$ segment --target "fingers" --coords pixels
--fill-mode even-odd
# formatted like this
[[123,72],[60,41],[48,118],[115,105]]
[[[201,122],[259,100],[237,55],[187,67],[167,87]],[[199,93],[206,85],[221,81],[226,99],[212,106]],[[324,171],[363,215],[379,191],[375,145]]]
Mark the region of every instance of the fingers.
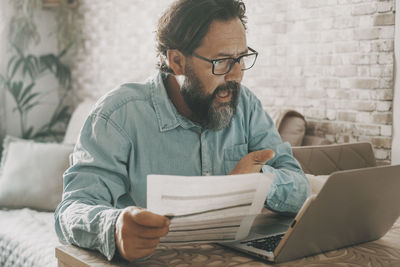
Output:
[[130,261],[152,254],[159,243],[161,237],[167,235],[169,228],[170,220],[164,216],[159,215],[137,207],[128,207],[123,210],[117,219],[115,232],[116,244],[119,252],[124,258]]
[[133,236],[145,239],[158,239],[168,234],[169,228],[168,226],[158,227],[148,227],[141,225],[138,224],[134,222],[127,222],[126,225],[126,233],[124,233],[128,236]]
[[256,173],[261,171],[263,165],[269,160],[273,158],[275,153],[271,150],[262,150],[258,151],[255,151],[248,154],[243,157],[237,164],[230,174],[235,174]]
[[169,229],[170,220],[164,216],[159,215],[143,209],[138,209],[135,207],[128,207],[120,214],[122,222],[125,226],[125,235],[139,237],[149,239],[159,238],[164,236],[168,233]]
[[160,241],[160,238],[148,239],[138,237],[134,237],[130,239],[131,244],[136,250],[139,249],[152,249],[156,248]]
[[138,209],[135,207],[130,207],[132,208],[128,210],[128,214],[126,214],[126,216],[130,217],[126,219],[130,219],[137,224],[148,227],[162,227],[167,226],[170,224],[170,220],[164,216],[156,214],[146,210],[142,209]]
[[261,151],[256,151],[249,153],[251,154],[253,158],[254,164],[260,165],[264,165],[267,161],[273,158],[275,154],[273,150],[259,150]]

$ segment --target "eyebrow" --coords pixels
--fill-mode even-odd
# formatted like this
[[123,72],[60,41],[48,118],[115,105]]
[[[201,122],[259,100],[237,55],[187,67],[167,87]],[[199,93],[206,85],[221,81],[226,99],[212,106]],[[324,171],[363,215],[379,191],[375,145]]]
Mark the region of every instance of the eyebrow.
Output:
[[[217,54],[216,57],[232,57],[235,55],[226,53],[223,52],[221,52]],[[249,50],[248,49],[247,47],[243,52],[239,53],[239,57],[241,55],[247,54]]]

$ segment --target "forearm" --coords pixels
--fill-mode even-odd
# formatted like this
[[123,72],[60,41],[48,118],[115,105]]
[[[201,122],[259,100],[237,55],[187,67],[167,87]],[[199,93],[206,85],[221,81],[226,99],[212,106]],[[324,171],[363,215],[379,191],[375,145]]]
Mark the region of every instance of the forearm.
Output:
[[80,201],[71,199],[67,200],[64,200],[58,207],[55,213],[55,226],[56,232],[61,241],[76,245],[80,247],[88,248],[97,250],[107,257],[108,261],[112,259],[116,251],[115,242],[115,226],[116,220],[121,210],[105,205],[97,204],[88,202],[84,203]]
[[281,168],[280,170],[270,166],[266,165],[263,168],[263,172],[269,172],[274,174],[275,176],[273,184],[271,186],[269,193],[267,197],[266,206],[271,209],[275,211],[282,212],[297,213],[307,198],[311,193],[310,185],[304,173],[300,170],[293,170]]
[[[279,136],[273,135],[264,142],[266,143],[262,148],[257,147],[254,149],[269,148],[274,149],[275,156],[263,166],[262,171],[268,173],[272,173],[275,177],[267,198],[266,207],[275,211],[282,212],[297,213],[307,198],[311,193],[310,185],[299,163],[293,156],[291,148],[288,143],[281,143]],[[268,144],[268,140],[274,140],[274,143]],[[263,142],[258,142],[262,144]]]

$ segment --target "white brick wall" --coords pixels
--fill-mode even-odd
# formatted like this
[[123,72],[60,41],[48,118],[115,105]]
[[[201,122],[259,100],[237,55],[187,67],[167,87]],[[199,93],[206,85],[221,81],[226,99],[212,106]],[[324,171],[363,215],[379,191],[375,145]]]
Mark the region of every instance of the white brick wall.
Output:
[[[7,121],[6,112],[6,92],[4,88],[0,87],[0,141],[1,143],[5,135]],[[0,3],[0,40],[6,40],[7,36],[7,18],[6,11],[8,7],[8,2],[2,1]],[[0,59],[2,63],[7,61],[6,57],[7,51],[6,42],[2,41],[0,44]],[[0,64],[0,73],[4,73],[6,69],[6,64]],[[0,145],[0,153],[2,149]]]
[[[266,109],[295,109],[305,114],[309,123],[309,134],[324,136],[334,142],[343,142],[367,140],[375,144],[377,158],[390,161],[390,149],[392,122],[394,28],[394,0],[245,0],[248,12],[248,44],[260,53],[256,66],[245,74],[244,83],[258,95]],[[80,9],[83,29],[85,36],[84,49],[80,49],[73,68],[74,82],[78,97],[82,98],[89,95],[98,97],[123,82],[132,81],[142,81],[154,72],[156,62],[154,36],[156,22],[161,13],[173,0],[123,0],[97,1],[83,0]]]
[[[394,83],[395,83],[394,87],[393,106],[393,112],[392,147],[391,154],[392,164],[400,164],[400,79],[399,81],[400,75],[400,71],[399,67],[396,67],[394,76],[396,77]],[[395,43],[400,43],[400,15],[397,11],[395,18],[396,23],[395,32]],[[395,65],[400,67],[400,50],[395,48],[395,60],[396,58]],[[396,6],[400,6],[400,0],[395,0]]]
[[141,82],[155,72],[156,57],[155,48],[155,33],[156,25],[159,15],[172,1],[168,0],[126,0],[122,1],[118,0],[101,1],[81,0],[79,10],[81,17],[82,27],[85,38],[84,47],[79,50],[73,68],[74,84],[79,98],[90,96],[97,97],[125,82]]
[[248,0],[249,32],[248,39],[250,45],[260,52],[257,68],[249,72],[245,80],[262,100],[266,109],[281,109],[292,108],[304,113],[309,123],[308,133],[325,137],[334,142],[371,141],[375,147],[377,159],[385,161],[390,160],[392,129],[392,118],[394,43],[394,0],[334,0],[330,1],[312,0],[285,0],[260,1]]

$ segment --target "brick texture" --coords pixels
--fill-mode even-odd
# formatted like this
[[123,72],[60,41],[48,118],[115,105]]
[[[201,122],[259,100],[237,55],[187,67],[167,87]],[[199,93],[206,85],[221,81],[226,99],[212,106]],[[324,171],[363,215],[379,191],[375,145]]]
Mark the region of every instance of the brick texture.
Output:
[[[376,157],[382,161],[389,161],[391,156],[390,149],[392,134],[392,114],[394,54],[394,0],[244,0],[247,6],[248,24],[248,44],[259,52],[258,60],[253,69],[247,71],[243,82],[261,99],[263,106],[267,109],[295,109],[304,114],[309,122],[308,134],[324,137],[335,143],[369,141],[375,146]],[[85,37],[84,44],[73,63],[74,86],[78,100],[88,96],[98,97],[123,82],[142,81],[154,72],[156,63],[154,33],[158,17],[173,0],[124,0],[94,1],[82,0],[80,5],[81,23]]]
[[[267,109],[294,109],[304,113],[309,123],[308,134],[324,137],[335,143],[368,141],[373,144],[378,161],[390,161],[392,133],[392,115],[394,55],[394,15],[395,9],[394,0],[371,0],[365,1],[343,0],[334,1],[304,0],[268,1],[247,1],[249,22],[248,43],[260,52],[259,60],[254,70],[249,72],[245,78],[245,83],[250,80],[255,92],[259,95]],[[273,33],[273,26],[276,21],[276,5],[279,5],[279,23],[286,23],[286,33]],[[280,65],[267,63],[270,57],[276,56],[275,52],[277,47],[286,52],[281,56]],[[280,90],[287,92],[285,101],[273,102],[274,98]],[[289,81],[295,76],[300,86],[294,88]],[[271,80],[280,80],[281,82],[268,83]],[[261,6],[260,2],[267,2]],[[262,21],[264,17],[270,19]]]

